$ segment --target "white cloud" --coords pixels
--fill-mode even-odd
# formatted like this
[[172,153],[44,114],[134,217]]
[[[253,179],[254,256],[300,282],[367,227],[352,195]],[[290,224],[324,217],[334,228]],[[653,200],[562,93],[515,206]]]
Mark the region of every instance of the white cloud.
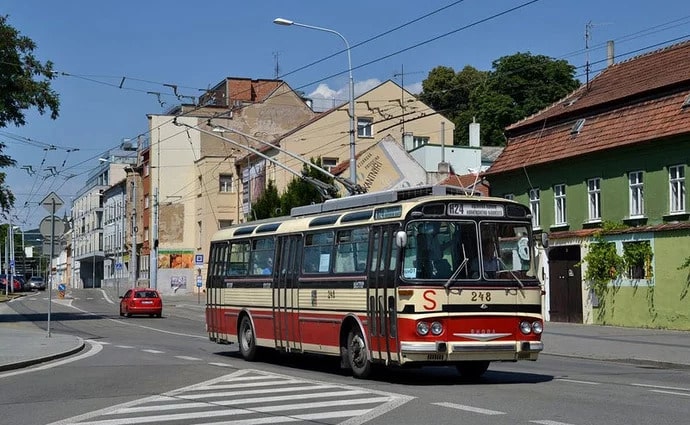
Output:
[[[345,103],[349,101],[349,87],[346,85],[336,90],[331,88],[326,84],[322,83],[312,92],[307,95],[313,100],[313,109],[316,111],[324,111]],[[356,97],[364,93],[381,84],[381,81],[377,79],[369,79],[363,81],[355,82],[354,86],[355,96]]]
[[411,93],[416,95],[422,92],[422,82],[418,82],[414,83],[405,85],[405,89]]
[[[313,109],[316,111],[324,111],[348,102],[349,98],[349,88],[347,85],[336,89],[330,88],[326,83],[320,83],[314,91],[307,95],[313,102]],[[354,83],[355,98],[381,84],[380,80],[373,78]],[[422,90],[422,81],[405,85],[406,90],[413,94],[419,94]]]

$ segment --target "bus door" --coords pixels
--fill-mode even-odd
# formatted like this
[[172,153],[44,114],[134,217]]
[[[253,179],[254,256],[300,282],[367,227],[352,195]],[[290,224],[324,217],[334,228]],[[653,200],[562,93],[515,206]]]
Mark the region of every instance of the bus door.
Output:
[[298,321],[298,280],[302,251],[302,235],[289,235],[277,239],[277,256],[274,271],[273,303],[274,331],[276,347],[288,351],[295,350],[301,350]]
[[397,248],[395,244],[395,234],[400,228],[398,224],[392,225],[373,226],[371,233],[369,252],[371,253],[371,261],[368,268],[367,287],[367,313],[368,317],[367,324],[369,339],[369,345],[374,359],[379,359],[388,364],[391,360],[398,361],[397,354],[397,326],[395,280],[397,266]]

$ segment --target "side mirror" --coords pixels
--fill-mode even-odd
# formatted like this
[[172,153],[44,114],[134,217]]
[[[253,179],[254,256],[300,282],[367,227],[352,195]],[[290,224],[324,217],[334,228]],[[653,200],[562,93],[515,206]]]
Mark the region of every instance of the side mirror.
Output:
[[545,233],[541,233],[541,243],[544,248],[548,248],[549,243],[548,234],[544,232]]
[[406,246],[407,242],[407,234],[406,232],[401,230],[401,231],[396,232],[395,237],[396,246],[399,248],[403,248]]

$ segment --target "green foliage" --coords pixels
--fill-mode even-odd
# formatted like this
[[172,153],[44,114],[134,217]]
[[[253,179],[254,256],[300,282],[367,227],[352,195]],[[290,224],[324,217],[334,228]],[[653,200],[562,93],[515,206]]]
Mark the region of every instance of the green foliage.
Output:
[[608,232],[612,232],[625,229],[629,227],[623,223],[612,221],[604,221],[602,224],[601,228],[601,232],[605,233]]
[[[44,64],[37,60],[32,53],[36,46],[30,38],[23,36],[14,28],[7,23],[7,16],[0,16],[0,129],[10,124],[17,126],[25,125],[25,111],[32,107],[36,107],[39,113],[43,114],[49,110],[52,119],[58,118],[59,101],[57,93],[51,89],[50,82],[55,76],[52,62],[48,61]],[[0,212],[5,216],[13,205],[15,200],[14,196],[5,183],[5,173],[0,173]],[[17,164],[10,156],[0,154],[0,169]],[[6,146],[0,142],[0,153]]]
[[653,253],[649,241],[642,241],[638,242],[628,242],[623,245],[623,258],[626,269],[631,270],[637,267],[643,267],[645,278],[651,278],[653,275],[651,265],[651,261],[653,257]]
[[[278,195],[277,189],[271,180],[266,189],[260,198],[252,206],[252,219],[260,219],[290,214],[290,210],[295,207],[300,206],[323,202],[324,200],[320,191],[311,183],[303,179],[295,178],[288,185],[286,190],[282,195]],[[329,184],[333,184],[334,180],[321,172],[305,164],[302,170],[302,175],[311,178],[316,179]],[[312,158],[310,161],[314,164],[321,166],[321,158],[316,159]]]
[[281,202],[277,189],[273,181],[269,179],[267,186],[262,194],[252,206],[253,218],[258,220],[267,218],[276,217],[282,215],[280,206]]
[[596,296],[601,300],[606,293],[608,288],[608,284],[611,280],[620,276],[624,266],[624,260],[617,253],[614,243],[606,241],[600,233],[594,236],[593,241],[590,245],[587,255],[582,259],[587,265],[586,272],[584,278],[588,281]]
[[468,126],[474,118],[481,124],[481,137],[483,145],[505,145],[504,128],[548,106],[579,87],[580,83],[574,78],[575,68],[566,61],[553,59],[546,56],[527,53],[517,53],[499,58],[492,63],[492,71],[483,71],[467,66],[456,74],[452,68],[441,66],[434,68],[422,84],[423,89],[420,99],[454,122],[456,129],[454,143],[464,145],[468,144]]

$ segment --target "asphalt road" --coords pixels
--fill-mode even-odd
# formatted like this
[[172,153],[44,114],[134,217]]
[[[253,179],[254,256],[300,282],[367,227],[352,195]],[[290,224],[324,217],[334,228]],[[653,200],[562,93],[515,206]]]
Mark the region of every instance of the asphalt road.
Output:
[[[0,424],[124,424],[147,423],[176,424],[221,423],[419,424],[531,424],[556,425],[615,424],[685,424],[690,413],[690,371],[548,356],[542,356],[538,362],[494,364],[480,382],[463,381],[451,367],[379,371],[372,380],[362,381],[338,372],[338,361],[312,356],[269,355],[263,361],[248,363],[237,356],[234,346],[212,344],[204,334],[203,309],[167,305],[162,318],[119,318],[116,304],[108,302],[99,291],[74,292],[75,299],[52,305],[52,328],[57,332],[71,332],[89,341],[87,349],[52,368],[33,370],[0,379]],[[45,328],[46,299],[38,295],[11,304],[16,311]]]

